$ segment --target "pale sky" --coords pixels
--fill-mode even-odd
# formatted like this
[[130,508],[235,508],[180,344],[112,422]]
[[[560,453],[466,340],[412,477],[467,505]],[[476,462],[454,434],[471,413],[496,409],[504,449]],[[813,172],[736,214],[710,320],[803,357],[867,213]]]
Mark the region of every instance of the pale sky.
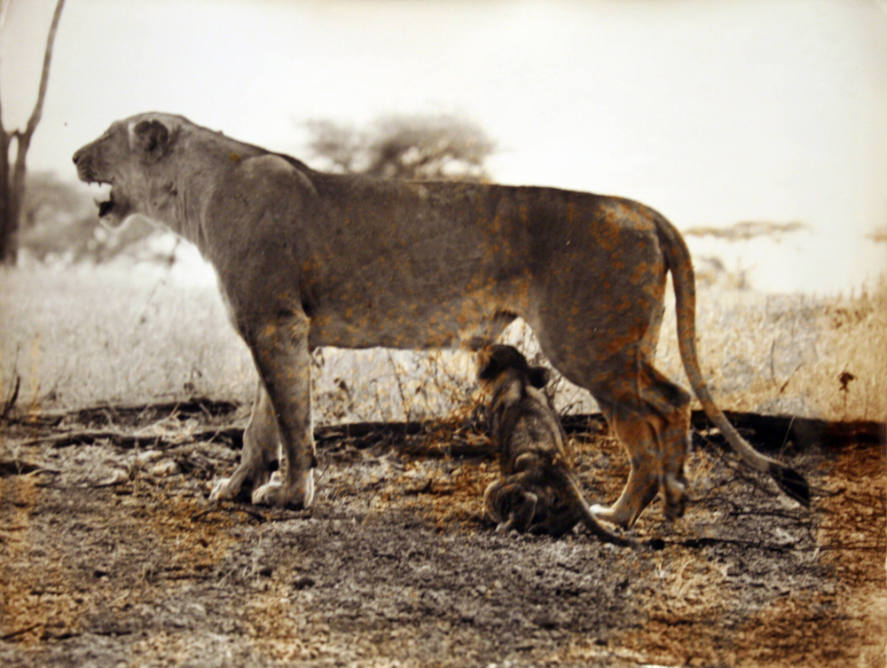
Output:
[[[75,178],[69,156],[116,119],[149,109],[174,112],[234,137],[307,158],[302,121],[321,118],[360,124],[387,113],[457,113],[477,122],[500,146],[488,166],[495,180],[506,183],[547,185],[628,196],[658,208],[680,228],[702,225],[724,226],[743,220],[807,223],[812,228],[776,242],[754,242],[727,265],[749,268],[755,286],[778,290],[847,291],[887,267],[887,244],[875,244],[865,236],[887,222],[887,3],[860,0],[493,2],[474,1],[206,0],[68,0],[60,25],[44,116],[29,153],[29,166]],[[0,39],[4,127],[23,125],[32,106],[53,0],[7,1]],[[695,252],[705,252],[711,244],[690,239]]]

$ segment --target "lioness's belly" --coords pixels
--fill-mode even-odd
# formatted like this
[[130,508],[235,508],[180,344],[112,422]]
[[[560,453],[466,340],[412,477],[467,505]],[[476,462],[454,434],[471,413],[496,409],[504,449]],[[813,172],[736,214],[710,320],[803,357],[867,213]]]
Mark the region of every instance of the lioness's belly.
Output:
[[520,311],[520,305],[510,300],[495,298],[490,295],[467,294],[462,297],[437,301],[425,298],[409,299],[405,295],[372,297],[336,308],[326,307],[311,315],[309,342],[312,347],[331,346],[350,348],[385,347],[409,349],[445,348],[458,346],[477,347],[480,343],[493,340]]

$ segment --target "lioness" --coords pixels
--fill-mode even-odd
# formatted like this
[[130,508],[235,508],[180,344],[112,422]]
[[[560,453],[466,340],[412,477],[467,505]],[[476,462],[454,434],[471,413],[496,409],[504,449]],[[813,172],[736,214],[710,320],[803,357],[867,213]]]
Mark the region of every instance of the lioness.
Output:
[[[667,272],[671,271],[675,290],[680,353],[693,389],[711,419],[750,467],[769,473],[786,493],[806,505],[810,488],[800,474],[757,452],[740,437],[715,404],[701,374],[696,352],[694,275],[688,249],[676,229],[654,210],[630,200],[558,189],[446,182],[406,182],[317,172],[291,157],[231,139],[173,114],[145,113],[113,123],[103,135],[73,154],[81,181],[111,184],[110,199],[99,204],[99,216],[114,225],[136,213],[163,223],[195,245],[216,270],[231,321],[250,349],[261,380],[238,468],[212,490],[211,499],[227,499],[251,488],[253,504],[308,507],[314,496],[309,354],[315,346],[429,348],[461,344],[477,350],[519,315],[531,325],[547,358],[566,378],[590,390],[629,453],[632,469],[620,498],[597,516],[629,527],[662,488],[669,517],[680,513],[684,500],[683,468],[689,427],[689,394],[653,368],[652,359],[661,321]],[[279,473],[271,478],[268,464],[279,456]]]
[[606,541],[621,545],[637,545],[632,541],[618,536],[600,526],[578,488],[567,458],[566,437],[561,424],[548,398],[540,389],[548,383],[550,374],[546,367],[532,367],[518,350],[508,345],[493,345],[481,351],[478,376],[490,396],[488,419],[490,435],[497,448],[502,479],[490,484],[485,491],[484,503],[487,514],[498,524],[497,531],[510,529],[561,536],[581,520],[595,535]]

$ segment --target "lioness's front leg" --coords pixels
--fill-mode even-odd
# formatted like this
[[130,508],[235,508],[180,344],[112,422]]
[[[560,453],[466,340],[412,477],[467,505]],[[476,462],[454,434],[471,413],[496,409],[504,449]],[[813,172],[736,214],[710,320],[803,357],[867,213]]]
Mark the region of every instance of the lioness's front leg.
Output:
[[249,499],[252,491],[267,482],[271,475],[272,465],[279,459],[280,441],[278,425],[270,399],[261,380],[257,384],[257,391],[250,419],[243,436],[243,447],[240,463],[230,477],[219,480],[214,487],[210,497],[210,501],[215,501],[238,498],[244,496]]
[[310,390],[310,358],[308,340],[309,321],[303,313],[286,313],[267,320],[242,333],[252,352],[279,430],[281,450],[278,474],[252,492],[253,504],[306,508],[312,503],[314,494],[313,467],[315,463],[315,455],[311,421]]

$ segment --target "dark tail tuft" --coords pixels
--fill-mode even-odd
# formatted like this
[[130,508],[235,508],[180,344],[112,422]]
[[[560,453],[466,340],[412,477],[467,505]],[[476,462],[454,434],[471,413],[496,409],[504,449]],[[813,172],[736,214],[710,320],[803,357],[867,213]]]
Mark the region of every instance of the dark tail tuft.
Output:
[[643,542],[643,546],[653,551],[659,551],[665,549],[665,541],[660,538],[652,538],[654,539],[649,539]]
[[783,492],[798,502],[805,507],[809,507],[810,503],[810,491],[809,484],[803,476],[794,470],[790,468],[777,463],[771,463],[769,469],[769,473]]

